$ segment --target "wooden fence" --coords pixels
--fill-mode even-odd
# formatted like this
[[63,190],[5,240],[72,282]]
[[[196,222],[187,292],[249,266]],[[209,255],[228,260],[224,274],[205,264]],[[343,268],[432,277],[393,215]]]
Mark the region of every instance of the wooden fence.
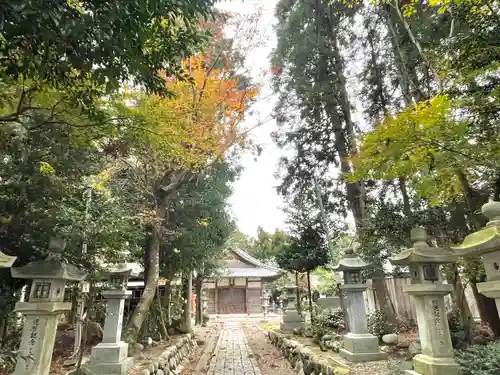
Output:
[[[411,279],[407,278],[398,278],[388,277],[384,279],[397,315],[403,318],[416,321],[416,312],[410,296],[403,292],[404,285],[409,284]],[[378,310],[379,306],[370,280],[368,280],[368,288],[364,295],[366,308],[368,313]],[[465,296],[470,308],[472,315],[474,319],[479,319],[479,314],[476,302],[471,289],[468,285],[465,290]],[[446,295],[445,302],[451,307],[451,297]]]

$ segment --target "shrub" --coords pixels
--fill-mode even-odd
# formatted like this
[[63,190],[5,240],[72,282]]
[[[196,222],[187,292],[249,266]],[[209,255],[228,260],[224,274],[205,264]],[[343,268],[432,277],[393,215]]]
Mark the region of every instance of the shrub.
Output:
[[343,331],[341,330],[345,329],[344,316],[342,309],[338,308],[339,309],[326,309],[317,314],[314,319],[314,323],[311,325],[311,329],[315,338],[319,340],[324,335],[329,333]]
[[460,314],[460,309],[455,308],[447,312],[447,318],[449,326],[452,342],[453,348],[462,350],[468,347],[470,339],[469,335],[470,327],[463,327]]
[[368,331],[372,334],[380,339],[387,334],[393,333],[393,329],[389,323],[386,314],[383,312],[378,310],[368,315],[367,320]]
[[484,345],[473,345],[464,351],[458,352],[456,359],[460,367],[461,375],[496,375],[500,374],[500,342]]

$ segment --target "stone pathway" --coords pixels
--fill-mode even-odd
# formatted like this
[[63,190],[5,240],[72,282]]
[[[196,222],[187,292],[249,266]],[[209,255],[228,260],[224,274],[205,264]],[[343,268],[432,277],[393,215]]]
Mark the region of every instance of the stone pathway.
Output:
[[237,321],[226,321],[219,337],[210,365],[207,375],[261,375],[258,365],[254,358],[248,345],[246,337],[241,327],[241,323]]

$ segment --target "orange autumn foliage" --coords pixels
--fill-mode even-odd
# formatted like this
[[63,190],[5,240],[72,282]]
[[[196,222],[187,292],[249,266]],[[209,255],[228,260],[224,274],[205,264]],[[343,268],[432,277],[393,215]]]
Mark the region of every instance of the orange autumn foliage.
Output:
[[127,116],[133,116],[143,131],[134,130],[136,135],[145,140],[150,150],[144,151],[154,159],[163,160],[170,165],[188,169],[201,167],[214,158],[221,156],[234,145],[246,145],[246,132],[240,125],[259,92],[258,88],[247,83],[243,84],[232,69],[230,59],[231,53],[223,39],[221,26],[217,24],[207,24],[217,36],[206,52],[186,59],[183,64],[184,69],[190,76],[190,80],[180,80],[164,75],[163,77],[169,90],[173,95],[169,97],[163,97],[156,95],[148,95],[135,91],[127,92],[126,99],[136,104],[122,109]]
[[172,80],[165,77],[170,91],[174,94],[173,98],[156,98],[158,105],[166,105],[175,112],[177,118],[182,119],[185,141],[189,148],[198,150],[203,153],[214,154],[222,154],[235,143],[244,141],[245,131],[239,127],[250,105],[254,102],[259,92],[255,86],[244,88],[239,85],[238,78],[234,77],[227,64],[223,69],[215,68],[216,63],[207,54],[201,54],[185,60],[184,68],[190,73],[191,81]]

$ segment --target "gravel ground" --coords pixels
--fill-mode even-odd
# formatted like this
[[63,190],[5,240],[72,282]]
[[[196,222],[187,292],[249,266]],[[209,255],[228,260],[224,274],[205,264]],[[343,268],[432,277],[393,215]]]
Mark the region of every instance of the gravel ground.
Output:
[[252,351],[254,357],[259,364],[262,375],[288,375],[293,374],[293,369],[287,360],[282,356],[280,351],[270,343],[268,339],[264,333],[252,324],[247,324],[242,326],[247,338],[249,347]]

